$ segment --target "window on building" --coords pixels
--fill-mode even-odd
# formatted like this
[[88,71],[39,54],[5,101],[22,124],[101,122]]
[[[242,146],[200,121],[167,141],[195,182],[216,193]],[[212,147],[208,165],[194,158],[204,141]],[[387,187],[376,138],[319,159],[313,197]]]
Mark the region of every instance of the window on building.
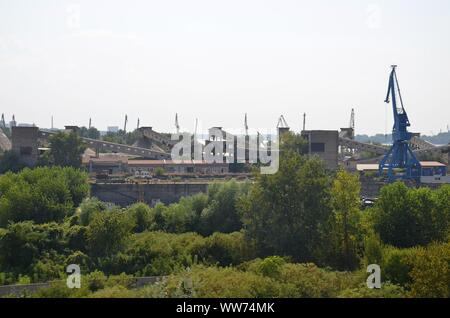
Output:
[[311,152],[325,152],[325,143],[311,143]]

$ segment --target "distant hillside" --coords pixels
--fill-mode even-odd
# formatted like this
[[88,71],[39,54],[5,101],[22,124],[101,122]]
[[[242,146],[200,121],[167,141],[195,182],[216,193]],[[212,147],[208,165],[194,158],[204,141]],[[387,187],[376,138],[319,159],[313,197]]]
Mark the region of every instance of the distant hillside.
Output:
[[[390,134],[386,135],[382,134],[377,134],[373,136],[363,135],[356,135],[355,138],[357,141],[367,143],[390,143],[392,139],[392,135]],[[424,140],[436,145],[449,144],[450,142],[450,132],[443,132],[436,135],[431,136],[423,135],[420,137]]]
[[433,136],[427,136],[425,135],[421,136],[421,138],[427,141],[437,145],[445,144],[449,144],[450,142],[450,132],[443,132]]

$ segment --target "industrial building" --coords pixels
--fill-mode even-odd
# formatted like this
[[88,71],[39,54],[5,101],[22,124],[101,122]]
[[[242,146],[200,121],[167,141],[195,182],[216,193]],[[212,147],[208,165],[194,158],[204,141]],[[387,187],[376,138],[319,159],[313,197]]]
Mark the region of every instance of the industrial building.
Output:
[[[421,177],[447,176],[447,166],[441,162],[433,161],[420,161],[421,169]],[[378,172],[379,168],[379,164],[356,164],[356,170],[361,173],[368,172]]]
[[98,173],[115,174],[126,173],[135,175],[137,173],[145,171],[153,175],[158,168],[163,169],[165,174],[191,174],[210,175],[227,174],[229,171],[229,164],[225,163],[208,163],[204,161],[186,160],[180,162],[176,162],[171,160],[142,160],[130,159],[125,156],[115,155],[103,155],[99,157],[93,157],[83,158],[83,166],[91,173]]
[[330,130],[303,130],[300,135],[308,141],[308,152],[310,155],[317,156],[322,159],[325,163],[327,168],[331,170],[336,170],[338,166],[338,157],[339,139],[339,135],[338,131]]
[[39,127],[24,127],[12,126],[11,129],[11,150],[19,154],[19,158],[20,162],[28,166],[33,166],[37,163],[39,156],[38,140],[39,136]]

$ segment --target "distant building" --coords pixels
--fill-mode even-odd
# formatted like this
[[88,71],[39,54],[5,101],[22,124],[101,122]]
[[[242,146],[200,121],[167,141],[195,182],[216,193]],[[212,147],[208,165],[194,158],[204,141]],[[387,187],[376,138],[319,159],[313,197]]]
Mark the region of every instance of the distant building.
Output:
[[[421,161],[421,183],[450,183],[450,178],[447,174],[447,167],[445,164],[435,161]],[[378,172],[379,168],[379,164],[357,164],[357,171],[362,173],[367,172]]]
[[39,154],[38,144],[39,132],[39,127],[24,127],[12,126],[11,139],[12,151],[16,152],[19,156],[19,161],[24,164],[28,166],[35,166],[38,160]]
[[124,156],[110,155],[104,155],[106,156],[94,157],[83,157],[82,163],[90,173],[98,173],[115,174],[126,173],[128,170],[128,158]]
[[159,168],[163,169],[166,174],[195,174],[204,175],[227,174],[229,171],[229,163],[209,163],[202,161],[188,160],[180,162],[175,162],[171,160],[129,160],[126,156],[106,155],[105,156],[95,157],[83,157],[83,164],[89,172],[96,173],[102,172],[109,174],[129,173],[132,174],[145,171],[152,174]]
[[[444,175],[448,174],[447,173],[447,167],[445,164],[435,161],[422,161],[420,162],[422,169],[422,176]],[[376,164],[357,164],[357,171],[363,172],[366,171],[378,171],[380,165]]]
[[422,161],[420,162],[422,169],[422,176],[433,176],[438,175],[445,176],[447,173],[447,167],[445,164],[435,161]]
[[155,171],[158,168],[162,168],[166,173],[171,174],[225,174],[229,172],[229,163],[208,163],[204,161],[187,160],[180,162],[175,162],[171,160],[128,160],[128,170],[130,173],[134,173],[137,171],[147,171],[151,173]]
[[301,133],[302,137],[308,141],[308,153],[311,155],[315,155],[322,159],[325,163],[328,169],[332,170],[336,170],[338,166],[338,158],[339,136],[339,132],[332,130],[303,130]]
[[107,132],[110,133],[115,133],[119,132],[119,127],[117,126],[108,126],[107,128]]

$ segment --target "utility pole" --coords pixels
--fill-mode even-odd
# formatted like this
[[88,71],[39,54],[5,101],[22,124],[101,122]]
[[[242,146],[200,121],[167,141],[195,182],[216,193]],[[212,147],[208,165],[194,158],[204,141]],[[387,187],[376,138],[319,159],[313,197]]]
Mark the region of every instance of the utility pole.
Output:
[[124,129],[124,133],[126,133],[126,130],[128,118],[126,114],[125,116],[124,127],[123,131]]
[[303,129],[301,130],[305,131],[306,129],[306,113],[303,113]]
[[91,118],[89,118],[89,122],[88,129],[92,128],[91,127]]
[[137,122],[137,129],[139,129],[140,124],[140,120],[138,117]]
[[198,122],[198,118],[196,118],[195,121],[194,137],[195,139],[197,135]]
[[53,115],[51,117],[51,130],[53,130],[54,126]]
[[176,113],[175,117],[175,121],[176,133],[179,134],[179,127],[180,129],[178,119],[178,114]]
[[248,124],[247,117],[247,113],[245,113],[245,119],[244,123],[245,129],[245,135],[248,136]]

